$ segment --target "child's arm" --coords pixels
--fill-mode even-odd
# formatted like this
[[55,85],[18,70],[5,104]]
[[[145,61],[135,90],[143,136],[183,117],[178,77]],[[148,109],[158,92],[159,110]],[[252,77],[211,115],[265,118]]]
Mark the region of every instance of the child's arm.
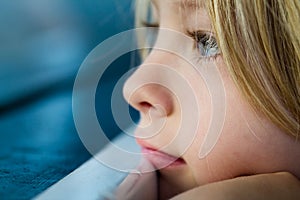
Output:
[[278,200],[300,200],[300,181],[295,177],[289,173],[285,172],[280,172],[282,173],[265,174],[249,176],[242,177],[209,184],[196,188],[181,194],[173,198],[174,200],[185,199],[203,199],[226,200],[241,200],[239,199],[248,200],[263,200],[267,199]]

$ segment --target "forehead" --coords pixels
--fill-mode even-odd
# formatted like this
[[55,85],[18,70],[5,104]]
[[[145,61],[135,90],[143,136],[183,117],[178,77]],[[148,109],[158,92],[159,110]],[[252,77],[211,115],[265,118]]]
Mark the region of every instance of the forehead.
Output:
[[[180,24],[186,29],[191,30],[196,29],[208,31],[212,32],[212,27],[210,19],[208,13],[207,14],[206,4],[208,0],[151,0],[154,5],[157,9],[159,13],[164,12],[168,12],[166,11],[171,9],[166,9],[166,7],[172,8],[173,12],[176,16],[180,16]],[[159,18],[163,15],[159,14],[158,14]]]

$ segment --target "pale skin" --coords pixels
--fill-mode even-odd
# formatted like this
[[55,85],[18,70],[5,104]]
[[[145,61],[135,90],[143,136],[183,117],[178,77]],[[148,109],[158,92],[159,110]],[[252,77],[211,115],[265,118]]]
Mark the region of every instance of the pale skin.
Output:
[[[182,158],[187,164],[176,168],[159,170],[159,194],[161,199],[169,198],[179,194],[176,199],[227,199],[300,199],[300,166],[299,162],[300,154],[300,143],[285,133],[257,111],[248,103],[232,80],[224,62],[221,54],[213,54],[203,55],[205,60],[197,63],[197,67],[201,68],[216,66],[222,79],[226,96],[226,116],[220,137],[211,152],[205,158],[199,158],[198,153],[208,129],[212,111],[212,107],[210,99],[210,94],[200,74],[189,64],[176,55],[171,53],[158,50],[153,50],[146,60],[128,80],[124,87],[125,98],[135,108],[140,111],[141,117],[140,124],[143,128],[136,129],[136,135],[142,135],[159,129],[159,134],[143,140],[155,148],[159,149],[166,145],[174,138],[174,134],[178,131],[181,118],[181,106],[188,99],[196,96],[198,106],[201,110],[196,136],[192,143],[182,156],[179,152],[184,148],[179,140],[174,142],[167,150],[168,154]],[[196,9],[189,5],[182,6],[181,1],[161,0],[152,0],[158,15],[160,27],[170,29],[187,35],[187,32],[195,32],[199,31],[213,34],[212,26],[206,10],[202,7]],[[172,87],[176,81],[166,72],[158,67],[150,67],[154,63],[169,66],[189,83],[195,93],[185,96],[185,100],[176,98],[176,93],[181,93],[180,89],[168,90],[168,86]],[[192,62],[199,49],[195,48],[193,43],[189,44],[184,43],[185,41],[176,40],[185,56],[190,58]],[[156,84],[138,85],[144,80],[155,83],[160,83],[162,78],[165,87]],[[158,34],[157,44],[165,40],[163,35]],[[150,117],[148,112],[151,109],[159,113]],[[160,130],[162,115],[166,122]]]

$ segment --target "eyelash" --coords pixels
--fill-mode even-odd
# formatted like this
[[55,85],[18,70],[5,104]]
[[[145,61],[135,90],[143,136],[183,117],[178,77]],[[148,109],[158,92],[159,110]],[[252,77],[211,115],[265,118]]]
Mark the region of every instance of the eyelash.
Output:
[[[187,31],[188,36],[192,38],[195,42],[195,46],[193,47],[197,48],[198,52],[200,55],[201,56],[197,56],[197,58],[199,61],[204,59],[205,60],[215,60],[221,53],[218,46],[217,41],[214,36],[210,33],[206,33],[201,31]],[[159,27],[159,24],[157,23],[142,22],[143,26],[148,27]],[[213,55],[207,55],[209,50],[208,48],[212,49],[214,50]],[[205,49],[200,49],[201,47]],[[201,55],[201,53],[205,54],[203,55]]]
[[[187,34],[195,40],[195,48],[197,48],[200,55],[200,58],[198,59],[206,59],[213,60],[215,59],[221,54],[218,46],[217,41],[214,36],[210,33],[206,33],[201,31],[188,31]],[[212,54],[213,55],[208,55],[208,54]],[[209,52],[212,51],[211,53]]]

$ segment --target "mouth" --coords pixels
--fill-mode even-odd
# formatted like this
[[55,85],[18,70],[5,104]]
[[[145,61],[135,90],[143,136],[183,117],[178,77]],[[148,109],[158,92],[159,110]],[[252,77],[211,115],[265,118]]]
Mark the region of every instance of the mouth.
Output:
[[138,143],[141,147],[141,152],[142,152],[144,157],[151,162],[153,166],[157,169],[168,168],[175,168],[180,167],[186,164],[186,163],[182,158],[174,156],[159,150],[154,147],[151,146],[143,141],[137,140]]

